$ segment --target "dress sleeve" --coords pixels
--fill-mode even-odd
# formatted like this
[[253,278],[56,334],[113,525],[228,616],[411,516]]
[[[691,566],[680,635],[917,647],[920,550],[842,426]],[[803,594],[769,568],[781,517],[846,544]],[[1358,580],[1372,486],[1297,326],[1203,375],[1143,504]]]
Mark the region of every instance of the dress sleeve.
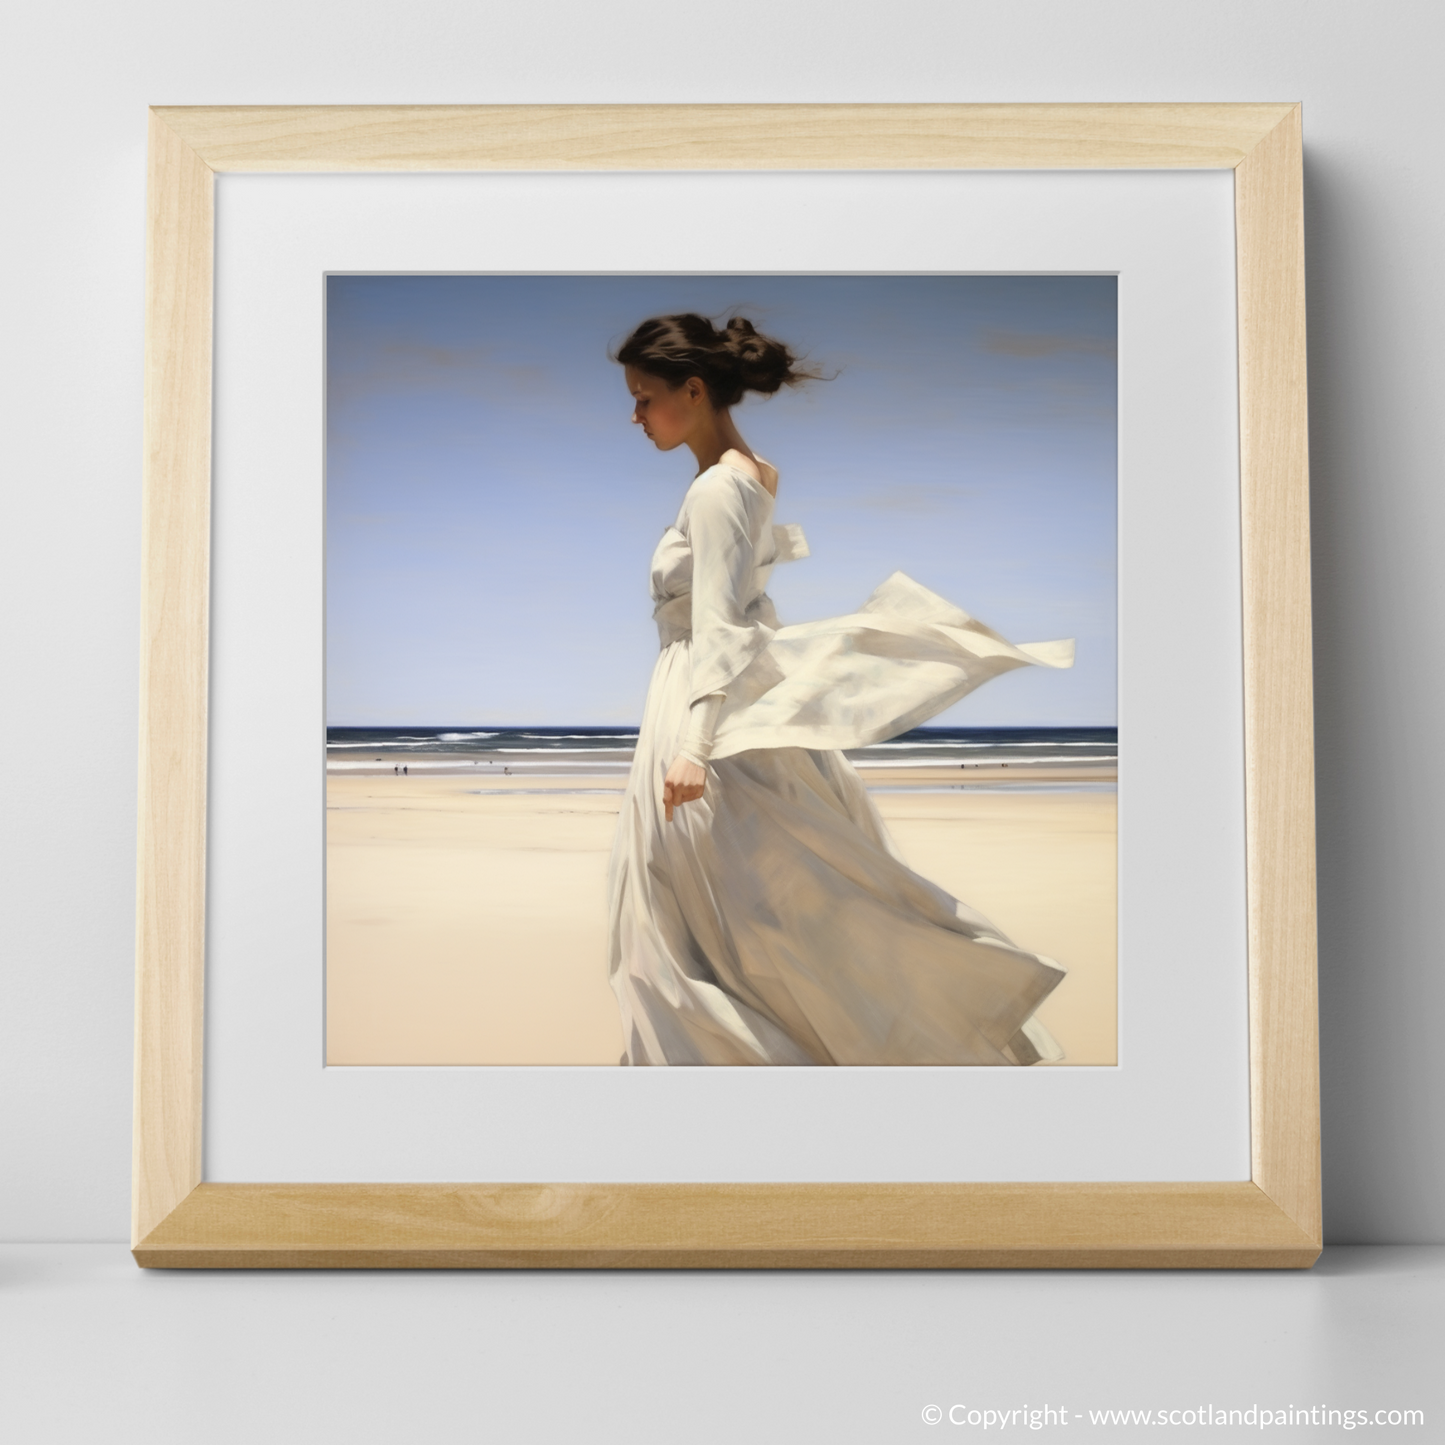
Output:
[[693,702],[721,691],[772,641],[773,629],[748,614],[748,594],[755,572],[753,503],[736,478],[724,469],[701,476],[691,491],[686,521],[693,562],[692,589],[692,664],[689,701]]
[[719,714],[726,697],[726,693],[716,692],[705,696],[692,703],[689,712],[688,725],[679,748],[678,754],[705,768],[712,753]]

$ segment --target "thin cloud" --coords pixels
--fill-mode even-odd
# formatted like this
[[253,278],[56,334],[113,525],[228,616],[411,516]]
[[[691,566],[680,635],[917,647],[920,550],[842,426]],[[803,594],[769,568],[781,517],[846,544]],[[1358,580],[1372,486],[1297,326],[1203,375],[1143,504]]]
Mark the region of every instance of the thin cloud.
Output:
[[1035,333],[1001,329],[990,329],[984,333],[984,347],[988,352],[1029,359],[1069,352],[1102,357],[1112,361],[1117,358],[1117,342],[1111,339],[1073,334]]
[[941,514],[950,511],[960,499],[977,496],[979,489],[973,485],[938,483],[898,483],[876,490],[858,493],[815,495],[801,494],[798,499],[817,509],[849,511],[859,509],[919,515]]
[[544,366],[501,358],[494,347],[482,345],[457,347],[402,341],[387,341],[372,345],[340,367],[333,367],[329,379],[329,399],[335,407],[378,392],[407,393],[437,389],[470,393],[500,386],[513,393],[544,393],[550,381]]

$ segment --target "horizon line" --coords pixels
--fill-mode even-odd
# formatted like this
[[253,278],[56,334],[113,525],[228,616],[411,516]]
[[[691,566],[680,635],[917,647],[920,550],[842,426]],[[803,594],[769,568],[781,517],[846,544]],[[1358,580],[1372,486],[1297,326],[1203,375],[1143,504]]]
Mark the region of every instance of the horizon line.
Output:
[[[640,723],[499,723],[495,722],[445,723],[395,722],[348,723],[326,722],[325,729],[377,730],[414,729],[420,731],[494,731],[501,732],[582,730],[599,732],[608,731],[640,731]],[[920,725],[895,736],[903,736],[910,732],[947,731],[986,731],[1019,730],[1042,727],[1105,730],[1117,731],[1118,723],[1076,723],[953,724],[936,726]]]

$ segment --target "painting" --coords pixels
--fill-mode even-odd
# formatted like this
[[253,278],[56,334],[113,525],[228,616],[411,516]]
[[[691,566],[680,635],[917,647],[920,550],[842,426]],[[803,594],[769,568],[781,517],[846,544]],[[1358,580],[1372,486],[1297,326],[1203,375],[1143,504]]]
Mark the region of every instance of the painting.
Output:
[[1114,275],[331,275],[326,278],[326,1061],[333,1066],[827,1065],[1100,1067],[1117,1063],[1117,287]]

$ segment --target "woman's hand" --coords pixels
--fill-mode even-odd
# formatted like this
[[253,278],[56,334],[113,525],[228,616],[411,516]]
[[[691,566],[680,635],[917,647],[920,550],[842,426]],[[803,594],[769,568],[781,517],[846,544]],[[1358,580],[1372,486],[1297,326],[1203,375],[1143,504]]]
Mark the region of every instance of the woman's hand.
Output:
[[663,794],[666,822],[672,822],[674,807],[699,799],[703,796],[707,774],[706,769],[685,756],[680,755],[674,759],[665,776]]

